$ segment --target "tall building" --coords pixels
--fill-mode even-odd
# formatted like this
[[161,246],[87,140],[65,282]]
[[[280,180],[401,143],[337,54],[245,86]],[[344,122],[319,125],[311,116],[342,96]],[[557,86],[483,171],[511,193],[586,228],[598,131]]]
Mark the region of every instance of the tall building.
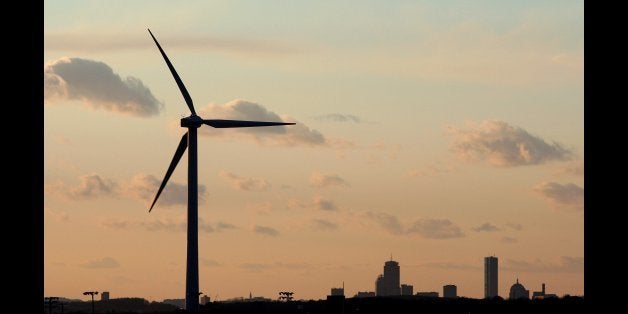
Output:
[[109,300],[110,296],[109,292],[107,291],[103,291],[101,294],[101,301],[104,301]]
[[446,298],[457,298],[457,286],[455,285],[446,285],[444,286],[443,287],[443,297]]
[[498,296],[498,258],[494,256],[484,257],[484,284],[485,298],[492,298]]
[[401,295],[400,280],[400,268],[398,262],[392,260],[385,262],[383,275],[379,275],[376,281],[376,296],[396,296]]
[[511,286],[509,295],[509,299],[529,299],[530,297],[529,290],[525,289],[523,285],[519,283],[518,279],[517,277],[516,283]]
[[413,294],[413,287],[412,285],[402,284],[401,287],[401,295],[404,296],[412,296]]

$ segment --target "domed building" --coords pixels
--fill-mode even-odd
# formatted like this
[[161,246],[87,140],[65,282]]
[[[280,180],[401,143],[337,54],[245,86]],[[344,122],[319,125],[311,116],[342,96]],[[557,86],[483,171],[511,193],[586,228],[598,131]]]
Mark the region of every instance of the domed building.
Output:
[[518,277],[516,283],[511,286],[510,290],[509,299],[528,299],[530,298],[529,294],[529,290],[526,290],[524,286],[518,282]]

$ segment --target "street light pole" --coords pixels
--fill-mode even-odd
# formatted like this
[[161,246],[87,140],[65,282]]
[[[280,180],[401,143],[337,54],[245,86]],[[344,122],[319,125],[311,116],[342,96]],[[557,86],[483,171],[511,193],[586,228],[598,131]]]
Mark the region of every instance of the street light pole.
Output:
[[98,291],[86,291],[88,292],[83,292],[83,295],[91,295],[92,303],[92,314],[96,313],[94,311],[94,295],[97,295],[98,293]]

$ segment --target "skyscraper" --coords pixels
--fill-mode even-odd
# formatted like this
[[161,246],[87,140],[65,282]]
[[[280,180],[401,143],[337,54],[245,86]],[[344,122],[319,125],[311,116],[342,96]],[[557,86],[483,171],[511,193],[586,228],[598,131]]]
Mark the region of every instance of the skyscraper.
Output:
[[484,257],[484,284],[485,298],[492,298],[498,296],[498,258],[494,256]]
[[398,262],[391,260],[386,262],[385,262],[383,275],[379,275],[376,281],[376,286],[375,288],[377,296],[396,296],[401,295],[400,278],[400,268]]

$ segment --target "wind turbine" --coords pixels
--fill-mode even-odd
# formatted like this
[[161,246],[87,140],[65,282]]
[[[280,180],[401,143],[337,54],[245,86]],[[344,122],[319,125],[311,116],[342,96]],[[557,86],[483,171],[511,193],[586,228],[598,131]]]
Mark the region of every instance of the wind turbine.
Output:
[[296,123],[248,121],[214,119],[206,120],[197,115],[191,98],[186,88],[166,54],[149,28],[149,33],[157,46],[176,82],[191,112],[190,116],[181,119],[181,126],[188,129],[181,139],[149,211],[151,211],[186,149],[188,149],[188,210],[187,243],[186,288],[186,311],[197,312],[199,308],[198,296],[199,292],[198,251],[198,185],[197,152],[197,129],[204,124],[216,128],[232,128],[292,125]]

